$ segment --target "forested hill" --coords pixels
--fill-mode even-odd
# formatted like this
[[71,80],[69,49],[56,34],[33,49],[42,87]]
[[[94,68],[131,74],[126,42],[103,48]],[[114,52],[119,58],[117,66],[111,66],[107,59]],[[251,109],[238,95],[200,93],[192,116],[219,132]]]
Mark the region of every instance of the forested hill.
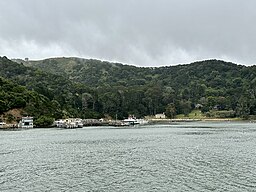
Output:
[[[191,64],[156,68],[154,67],[143,68],[115,63],[111,63],[103,61],[74,58],[55,58],[38,61],[34,61],[24,62],[24,65],[35,67],[54,74],[63,75],[74,81],[84,83],[90,86],[115,85],[131,86],[138,85],[143,85],[154,82],[160,83],[165,86],[180,87],[180,85],[187,85],[195,81],[200,81],[210,87],[220,86],[221,87],[233,84],[234,78],[248,79],[251,80],[255,77],[251,70],[253,67],[246,68],[248,67],[243,66],[216,60],[212,60],[197,62]],[[251,74],[253,75],[251,77],[247,76]]]
[[[38,61],[33,61],[23,62],[24,65],[31,67],[35,67],[46,71],[55,74],[62,75],[66,76],[73,81],[84,83],[90,86],[94,86],[95,87],[105,85],[138,85],[145,84],[147,79],[151,77],[151,73],[152,69],[148,68],[140,68],[133,66],[125,65],[118,63],[111,63],[109,62],[90,59],[72,58],[52,58],[54,59],[49,59]],[[150,77],[147,77],[147,73]]]
[[[86,93],[90,94],[94,91],[82,84],[74,83],[64,76],[57,75],[46,72],[46,71],[31,67],[26,67],[21,63],[17,63],[12,61],[5,57],[0,57],[0,77],[2,81],[6,83],[1,86],[1,92],[0,103],[2,104],[0,114],[14,108],[22,108],[24,113],[25,114],[30,115],[36,117],[44,116],[56,118],[60,118],[64,116],[81,116],[82,114],[79,109],[79,106],[81,106],[81,101],[80,97],[82,93]],[[21,103],[20,105],[12,104],[12,100],[15,103]],[[11,101],[10,98],[13,98]]]
[[256,66],[248,67],[216,60],[208,60],[185,65],[181,65],[164,67],[153,67],[143,68],[115,63],[101,61],[76,58],[56,58],[37,61],[19,61],[19,63],[12,62],[6,58],[1,58],[1,68],[0,75],[10,80],[14,80],[18,83],[45,96],[51,101],[57,102],[62,112],[58,115],[79,116],[86,118],[93,117],[100,117],[109,115],[113,117],[117,114],[120,119],[128,116],[128,114],[133,114],[138,117],[165,112],[169,117],[173,117],[177,114],[186,114],[199,105],[201,110],[209,115],[211,111],[227,111],[226,116],[234,116],[246,118],[250,116],[256,115],[256,104],[255,100],[256,92]]

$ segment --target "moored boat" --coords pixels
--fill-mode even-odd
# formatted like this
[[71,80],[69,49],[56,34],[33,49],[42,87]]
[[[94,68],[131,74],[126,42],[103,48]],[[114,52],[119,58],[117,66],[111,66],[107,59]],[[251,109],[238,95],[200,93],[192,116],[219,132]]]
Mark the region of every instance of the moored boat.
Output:
[[5,128],[6,127],[6,123],[4,122],[0,122],[0,128]]
[[149,122],[147,120],[143,119],[137,119],[134,117],[128,117],[128,118],[123,120],[123,124],[128,126],[129,125],[141,125],[146,124]]
[[60,128],[82,128],[83,126],[82,119],[76,118],[69,118],[65,119],[62,119],[55,121],[54,125],[55,123],[55,127],[56,126]]

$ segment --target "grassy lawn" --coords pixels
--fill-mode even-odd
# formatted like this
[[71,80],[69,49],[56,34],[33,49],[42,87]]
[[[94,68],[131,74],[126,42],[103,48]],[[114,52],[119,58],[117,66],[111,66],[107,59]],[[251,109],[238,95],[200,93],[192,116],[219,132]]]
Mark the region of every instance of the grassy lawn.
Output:
[[[183,115],[185,114],[180,114],[175,117],[177,119],[224,119],[226,118],[214,117],[207,117],[199,110],[194,110],[187,116]],[[237,120],[243,120],[240,118],[233,118],[229,117],[225,119],[234,120],[234,121]]]
[[175,118],[180,119],[204,119],[207,117],[205,116],[204,116],[200,110],[194,110],[187,116],[183,115],[185,114],[180,114],[175,117]]

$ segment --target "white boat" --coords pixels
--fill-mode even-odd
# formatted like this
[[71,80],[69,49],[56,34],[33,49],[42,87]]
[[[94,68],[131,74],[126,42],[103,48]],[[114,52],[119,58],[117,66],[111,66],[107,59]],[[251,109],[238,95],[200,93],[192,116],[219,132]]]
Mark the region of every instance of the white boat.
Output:
[[124,119],[123,121],[124,125],[135,125],[140,123],[135,119],[130,117],[128,119]]
[[6,124],[5,122],[0,122],[0,128],[5,128]]
[[82,128],[83,126],[82,119],[74,118],[69,118],[65,119],[62,119],[55,121],[54,125],[55,123],[55,127],[56,126],[60,128]]
[[137,119],[133,117],[129,117],[128,119],[124,119],[123,121],[124,125],[141,125],[146,124],[149,122],[147,120],[143,119]]
[[75,122],[75,126],[79,128],[83,128],[83,126],[82,119],[76,119]]
[[148,120],[144,119],[137,119],[137,122],[141,125],[148,124],[150,122]]

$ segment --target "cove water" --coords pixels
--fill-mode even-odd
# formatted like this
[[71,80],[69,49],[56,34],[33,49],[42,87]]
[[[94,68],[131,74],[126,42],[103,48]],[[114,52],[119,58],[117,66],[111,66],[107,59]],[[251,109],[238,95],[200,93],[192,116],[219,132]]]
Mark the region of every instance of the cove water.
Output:
[[139,191],[200,191],[204,192],[211,191],[256,191],[256,124],[243,122],[195,122],[193,123],[182,123],[163,125],[152,125],[122,128],[112,127],[87,127],[79,129],[35,129],[12,131],[0,131],[0,191],[25,191],[29,192],[46,191],[82,191]]

